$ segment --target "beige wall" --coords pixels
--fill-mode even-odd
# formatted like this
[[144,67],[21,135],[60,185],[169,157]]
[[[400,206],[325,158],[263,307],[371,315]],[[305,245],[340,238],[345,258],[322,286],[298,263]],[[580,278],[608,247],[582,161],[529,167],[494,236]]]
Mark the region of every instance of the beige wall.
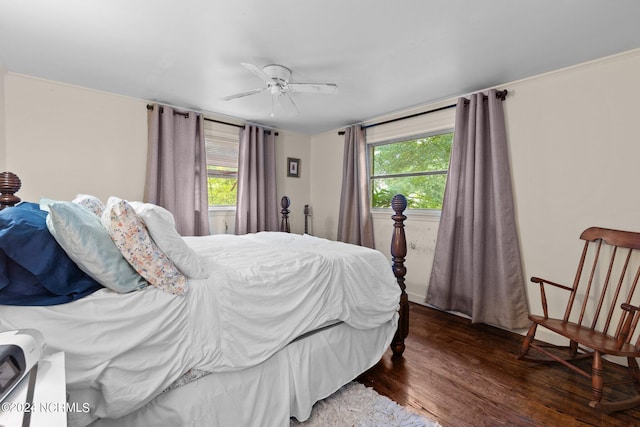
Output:
[[111,195],[133,200],[142,200],[144,181],[147,139],[145,101],[9,73],[5,76],[6,126],[6,168],[18,174],[22,181],[23,187],[19,194],[23,200],[37,201],[41,196],[56,199],[71,199],[78,193],[90,193],[104,199]]
[[[571,283],[581,247],[578,238],[581,231],[591,225],[640,231],[640,200],[637,196],[640,179],[640,146],[638,142],[640,110],[637,100],[640,96],[640,49],[627,53],[507,85],[511,93],[505,103],[515,190],[517,215],[526,277],[537,275],[564,283]],[[552,314],[561,315],[565,296],[552,289],[548,294]],[[538,289],[527,283],[532,312],[542,313]]]
[[638,76],[640,72],[640,50],[509,85],[512,94],[505,102],[520,232],[525,252],[525,259],[527,271],[549,271],[565,276],[566,271],[556,266],[555,260],[563,258],[568,250],[572,255],[579,244],[576,239],[581,230],[591,225],[634,230],[640,230],[640,198],[636,197],[640,173],[638,162],[640,158],[640,107],[637,100],[640,95]]
[[312,214],[310,221],[312,225],[313,234],[317,236],[335,240],[337,235],[338,217],[341,187],[344,138],[339,136],[337,131],[332,131],[311,137],[310,148],[311,169],[310,190],[311,208]]
[[6,169],[6,140],[5,109],[4,83],[5,79],[6,71],[0,62],[0,172],[5,171]]
[[[278,200],[283,196],[289,197],[291,202],[289,220],[291,232],[302,234],[304,231],[304,204],[311,204],[311,197],[309,189],[312,175],[311,172],[311,154],[310,137],[305,135],[284,131],[278,131],[278,135],[276,138],[276,161]],[[300,159],[299,168],[299,177],[287,177],[287,158],[293,158]]]

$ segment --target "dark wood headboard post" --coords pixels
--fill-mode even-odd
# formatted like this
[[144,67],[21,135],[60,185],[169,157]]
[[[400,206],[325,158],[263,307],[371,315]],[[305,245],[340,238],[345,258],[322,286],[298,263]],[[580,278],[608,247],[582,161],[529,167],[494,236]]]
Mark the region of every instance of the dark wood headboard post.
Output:
[[282,232],[290,232],[290,228],[288,216],[290,212],[288,208],[290,207],[290,200],[287,196],[283,196],[281,200],[281,215],[282,215],[281,219],[280,230]]
[[8,206],[12,206],[20,202],[22,200],[20,198],[14,195],[21,187],[21,182],[18,176],[10,172],[2,172],[0,175],[0,210],[1,210]]
[[391,218],[394,220],[394,228],[391,241],[392,269],[401,290],[398,328],[391,344],[391,348],[394,356],[401,357],[405,349],[404,339],[408,336],[409,328],[409,308],[408,297],[406,292],[405,277],[407,271],[404,263],[407,252],[407,248],[404,222],[407,218],[403,213],[407,206],[407,199],[401,194],[396,194],[392,200],[392,208],[395,213]]

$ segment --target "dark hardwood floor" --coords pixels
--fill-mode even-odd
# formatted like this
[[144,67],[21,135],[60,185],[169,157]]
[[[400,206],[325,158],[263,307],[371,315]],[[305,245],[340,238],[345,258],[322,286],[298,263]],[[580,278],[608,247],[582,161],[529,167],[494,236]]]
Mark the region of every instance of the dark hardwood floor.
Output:
[[[521,335],[483,324],[473,324],[467,319],[416,304],[410,304],[410,329],[403,358],[393,359],[389,350],[378,364],[357,379],[399,403],[436,420],[445,427],[486,426],[640,426],[640,408],[607,415],[588,407],[592,386],[589,380],[557,364],[536,364],[515,359],[523,339]],[[626,369],[612,363],[606,363],[605,374],[621,378],[625,375]],[[589,371],[590,361],[583,361],[581,367]]]

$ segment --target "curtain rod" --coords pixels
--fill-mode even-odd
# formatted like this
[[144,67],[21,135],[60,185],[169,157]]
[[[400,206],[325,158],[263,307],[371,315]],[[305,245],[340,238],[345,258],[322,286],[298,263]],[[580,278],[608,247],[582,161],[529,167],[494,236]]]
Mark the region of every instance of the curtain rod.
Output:
[[[222,121],[214,119],[212,119],[204,117],[205,122],[206,121],[213,122],[226,125],[232,126],[243,129],[245,125],[241,125]],[[273,130],[267,129],[264,130],[265,134],[270,135],[272,131]],[[278,132],[274,132],[275,137],[276,136],[280,136]]]
[[[236,127],[240,128],[244,128],[244,125],[241,125],[222,121],[214,119],[212,119],[204,117],[204,120],[217,123]],[[265,134],[269,135],[271,134],[271,130],[267,129],[265,129]],[[275,132],[274,134],[275,136],[279,136],[279,132]]]
[[[367,129],[373,127],[394,122],[408,119],[424,115],[433,113],[451,108],[456,107],[456,103],[444,106],[421,112],[380,122],[364,126],[363,125],[363,129]],[[505,100],[508,93],[507,89],[496,92],[496,98],[497,98],[503,101]],[[346,131],[339,131],[338,134],[340,135],[344,135]]]
[[204,117],[204,120],[221,124],[232,126],[240,128],[241,128],[245,127],[242,125],[226,122],[214,119],[212,119]]
[[[231,126],[240,128],[244,128],[244,125],[234,124],[236,123],[231,123],[219,120],[207,118],[207,117],[202,118],[206,121],[214,122],[217,123]],[[183,113],[174,110],[174,114],[178,114],[184,116],[184,117],[188,117],[188,112]],[[153,105],[149,104],[147,104],[147,109],[149,110],[153,110]],[[265,133],[269,135],[271,134],[271,130],[265,130]],[[279,136],[278,132],[275,132],[275,136]]]

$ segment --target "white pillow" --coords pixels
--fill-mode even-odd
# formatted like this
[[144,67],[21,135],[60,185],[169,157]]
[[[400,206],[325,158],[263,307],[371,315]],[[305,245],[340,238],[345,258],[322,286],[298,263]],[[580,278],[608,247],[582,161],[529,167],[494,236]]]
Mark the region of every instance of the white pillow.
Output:
[[84,207],[75,203],[67,202],[50,202],[48,204],[49,214],[46,219],[47,227],[58,243],[78,266],[82,270],[103,286],[120,293],[124,293],[144,288],[148,283],[131,266],[124,258],[103,227],[99,218]]
[[136,214],[134,210],[127,201],[114,197],[110,197],[106,205],[101,220],[104,227],[113,241],[124,257],[135,270],[151,284],[166,292],[177,295],[183,295],[186,291],[186,278],[175,266],[173,262],[158,247],[150,236],[144,223]]
[[154,204],[138,202],[129,202],[137,214],[145,224],[152,238],[157,245],[172,261],[179,270],[187,277],[197,279],[202,279],[208,276],[206,269],[202,266],[198,257],[194,250],[190,248],[176,230],[174,216],[166,209]]

